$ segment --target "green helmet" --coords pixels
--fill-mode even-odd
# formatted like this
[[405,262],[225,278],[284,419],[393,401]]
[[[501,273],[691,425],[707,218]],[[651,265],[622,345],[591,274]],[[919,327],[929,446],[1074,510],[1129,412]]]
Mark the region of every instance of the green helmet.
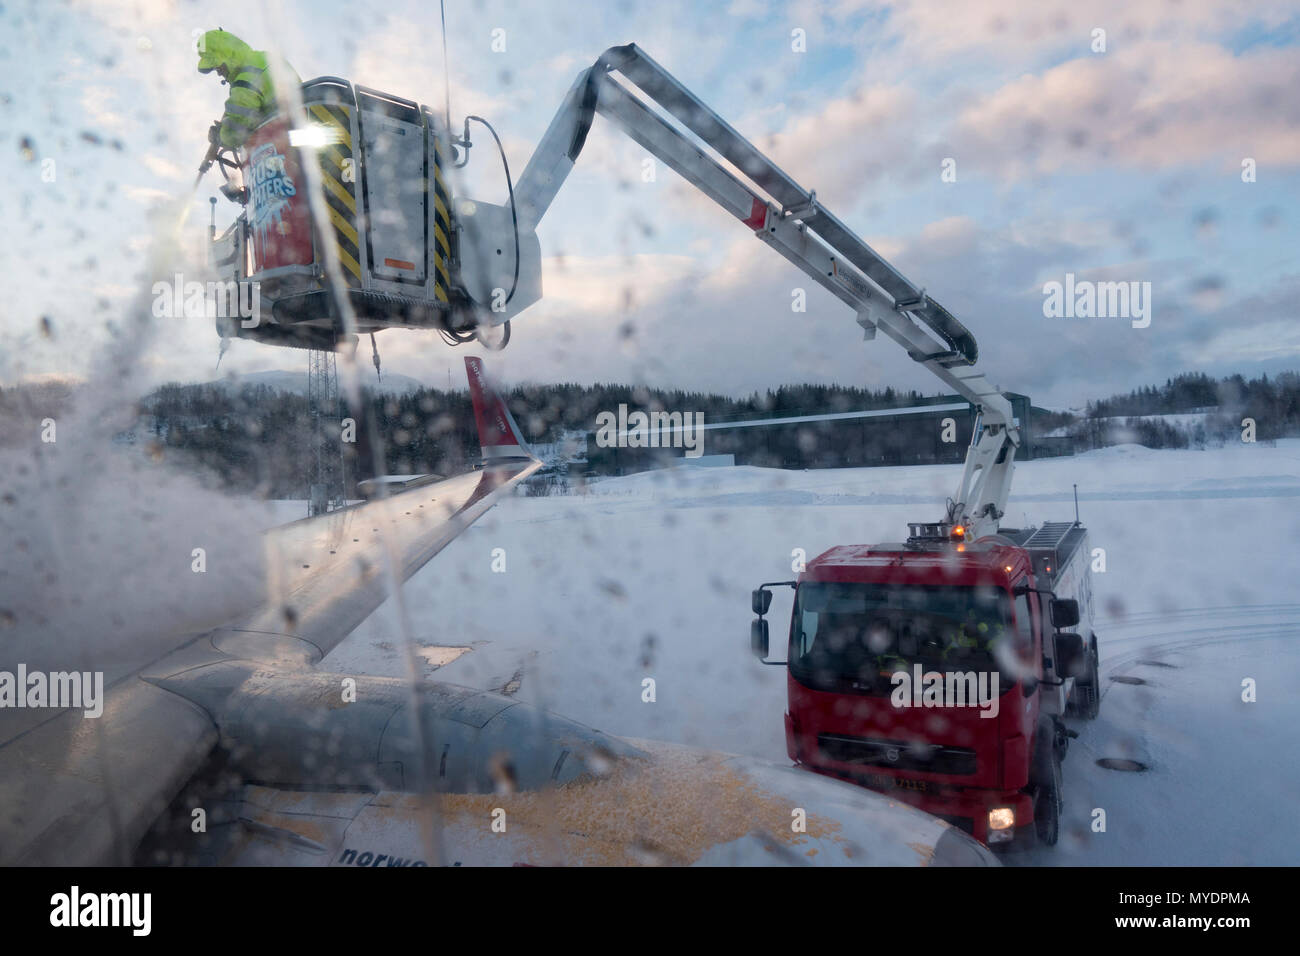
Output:
[[246,43],[233,34],[220,29],[206,31],[199,39],[197,46],[199,57],[197,69],[201,73],[208,73],[222,66],[233,72],[235,65],[244,60],[252,51]]

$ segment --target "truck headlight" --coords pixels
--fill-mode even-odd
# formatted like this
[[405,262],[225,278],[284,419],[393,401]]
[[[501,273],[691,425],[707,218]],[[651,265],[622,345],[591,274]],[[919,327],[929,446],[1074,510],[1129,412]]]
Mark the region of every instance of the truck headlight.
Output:
[[[996,807],[988,811],[988,827],[991,837],[998,831],[1007,831],[1015,826],[1015,813],[1013,807]],[[1003,839],[1010,838],[1010,834],[1001,835]]]

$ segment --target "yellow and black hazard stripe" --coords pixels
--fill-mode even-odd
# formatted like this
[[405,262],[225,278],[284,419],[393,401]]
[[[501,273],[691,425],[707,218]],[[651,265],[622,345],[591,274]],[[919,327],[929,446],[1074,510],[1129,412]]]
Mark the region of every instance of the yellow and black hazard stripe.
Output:
[[450,286],[448,268],[450,257],[449,239],[451,232],[448,205],[448,197],[443,177],[443,155],[442,136],[435,134],[433,138],[434,142],[433,184],[434,222],[433,238],[434,244],[434,297],[437,302],[445,304],[449,302],[448,294]]
[[356,204],[356,179],[358,171],[355,167],[350,119],[351,107],[314,104],[307,107],[314,120],[323,125],[334,134],[330,138],[335,141],[324,146],[319,152],[324,194],[335,236],[337,253],[349,286],[359,288],[362,284]]

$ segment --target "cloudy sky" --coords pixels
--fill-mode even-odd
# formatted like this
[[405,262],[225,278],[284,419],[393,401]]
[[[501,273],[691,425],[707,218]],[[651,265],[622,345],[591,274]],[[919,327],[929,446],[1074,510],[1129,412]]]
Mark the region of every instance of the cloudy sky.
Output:
[[[835,2],[471,2],[447,0],[451,108],[456,124],[468,112],[488,117],[502,135],[516,177],[577,74],[610,45],[635,41],[969,327],[981,343],[981,366],[995,383],[1058,408],[1190,370],[1254,373],[1300,368],[1300,95],[1300,3],[1106,0]],[[262,49],[280,49],[302,76],[337,75],[442,109],[444,68],[437,5],[424,2],[99,2],[6,3],[0,18],[0,208],[9,233],[0,260],[8,288],[0,318],[0,386],[35,378],[90,376],[104,352],[128,334],[142,384],[212,379],[219,342],[209,320],[163,319],[142,335],[131,320],[149,283],[148,248],[186,196],[227,90],[194,70],[193,33],[220,25]],[[515,321],[513,344],[491,360],[507,381],[626,381],[737,393],[799,381],[936,388],[890,340],[864,344],[850,312],[664,167],[654,183],[641,180],[644,151],[598,118],[578,167],[540,227],[546,298]],[[1127,318],[1045,318],[1043,284],[1065,278],[1151,282],[1151,325],[1135,329]],[[432,332],[387,331],[378,337],[386,369],[439,385],[461,358]],[[221,373],[305,368],[305,354],[237,340],[222,361]],[[187,270],[201,255],[215,175],[194,196],[176,263]],[[484,136],[462,188],[485,201],[505,201],[501,170]],[[809,286],[807,312],[791,312],[791,291]],[[235,210],[222,200],[217,221],[223,229]],[[956,182],[941,177],[945,159],[955,161]]]

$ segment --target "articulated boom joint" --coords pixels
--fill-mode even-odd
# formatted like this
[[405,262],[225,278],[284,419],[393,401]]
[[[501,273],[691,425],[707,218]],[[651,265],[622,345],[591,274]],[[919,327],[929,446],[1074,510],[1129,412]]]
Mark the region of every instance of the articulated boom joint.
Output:
[[929,300],[925,293],[925,288],[921,288],[915,296],[904,299],[897,299],[894,304],[894,310],[901,312],[909,312],[923,309],[929,304]]
[[817,216],[820,210],[816,197],[816,190],[810,190],[806,202],[784,210],[784,216],[787,218],[800,220],[806,223]]

